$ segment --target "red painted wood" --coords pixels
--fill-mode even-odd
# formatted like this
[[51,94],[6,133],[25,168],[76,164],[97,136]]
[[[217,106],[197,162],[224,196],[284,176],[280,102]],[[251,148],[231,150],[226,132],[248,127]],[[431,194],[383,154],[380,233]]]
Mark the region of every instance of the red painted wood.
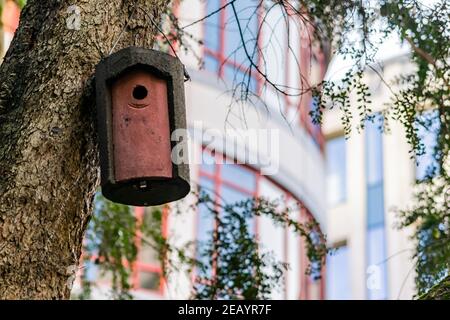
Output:
[[[114,166],[116,181],[122,181],[144,177],[172,177],[172,171],[169,116],[168,111],[167,82],[143,70],[136,70],[122,76],[112,85],[113,138],[114,148]],[[148,93],[144,99],[136,99],[133,95],[133,91],[138,86],[145,87]]]
[[1,21],[3,25],[3,28],[4,32],[10,33],[14,33],[16,30],[19,24],[20,14],[20,9],[18,5],[12,0],[7,0],[4,5],[3,10],[1,17]]

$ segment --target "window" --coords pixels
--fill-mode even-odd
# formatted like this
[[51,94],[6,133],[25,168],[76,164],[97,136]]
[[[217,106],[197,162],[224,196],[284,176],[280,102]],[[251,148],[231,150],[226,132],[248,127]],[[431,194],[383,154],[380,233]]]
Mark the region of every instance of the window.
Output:
[[[321,82],[325,74],[326,66],[324,55],[320,48],[313,45],[312,51],[307,48],[305,53],[304,51],[302,56],[306,56],[307,62],[307,68],[303,67],[303,74],[307,74],[307,80],[309,85],[312,86]],[[309,133],[313,138],[315,142],[322,151],[323,149],[324,139],[320,124],[313,123],[313,118],[318,112],[318,107],[319,101],[317,96],[313,96],[312,92],[308,92],[306,96],[305,102],[307,115],[304,118],[304,124]],[[309,37],[302,39],[302,41],[310,41]]]
[[439,162],[434,156],[434,150],[437,144],[437,142],[440,126],[439,112],[436,110],[431,111],[427,111],[420,115],[416,121],[416,125],[418,132],[418,136],[424,146],[424,153],[416,157],[417,166],[416,171],[416,180],[421,181],[439,174]]
[[[138,235],[136,242],[138,249],[138,253],[137,260],[133,269],[133,279],[132,283],[134,289],[140,289],[158,291],[162,293],[163,287],[161,266],[159,257],[157,252],[152,245],[151,239]],[[135,210],[138,221],[143,222],[145,221],[146,225],[154,225],[160,221],[155,218],[154,214],[162,214],[162,221],[163,235],[165,232],[165,220],[167,212],[167,208],[163,207],[161,212],[157,213],[153,212],[154,208],[137,208]]]
[[[207,193],[214,201],[224,201],[229,204],[255,197],[262,196],[272,199],[279,199],[282,197],[292,205],[296,203],[302,208],[299,213],[299,221],[305,221],[311,218],[311,213],[291,194],[282,188],[272,180],[262,175],[257,171],[245,166],[233,163],[228,159],[224,159],[225,163],[214,163],[214,158],[209,150],[205,148],[202,155],[203,162],[199,169],[199,183],[202,191]],[[307,259],[303,245],[299,238],[295,238],[293,242],[297,247],[297,253],[301,258],[301,263],[297,263],[300,270],[295,270],[298,274],[298,285],[300,292],[297,292],[295,298],[300,298],[304,299],[313,298],[323,298],[324,289],[322,280],[315,280],[305,274],[306,271]],[[209,235],[214,229],[214,221],[210,214],[202,204],[198,209],[197,222],[197,238],[201,243],[210,238]],[[289,251],[288,240],[288,230],[280,230],[279,237],[275,237],[271,238],[271,243],[265,243],[269,248],[276,247],[276,252],[282,256],[282,261],[287,261],[287,256]],[[260,235],[268,227],[264,223],[264,217],[258,220],[254,218],[249,219],[248,223],[250,231],[255,235]],[[199,257],[201,250],[197,250],[197,258],[203,259],[207,259],[210,257]],[[288,284],[284,289],[286,296],[288,293]],[[275,234],[265,233],[266,236]],[[208,273],[213,270],[207,270]],[[294,287],[290,283],[289,286]]]
[[366,125],[366,168],[367,190],[367,219],[369,228],[375,226],[384,224],[384,198],[383,175],[383,154],[382,133],[379,127],[376,123],[368,122]]
[[347,194],[346,187],[347,189],[346,177],[347,173],[346,166],[346,141],[344,136],[340,136],[329,140],[326,143],[326,154],[327,176],[327,185],[328,203],[331,207],[342,202],[346,199]]
[[[218,74],[219,76],[235,83],[243,83],[248,86],[253,92],[257,92],[257,76],[253,68],[249,75],[249,68],[250,64],[248,60],[247,53],[252,57],[253,61],[257,64],[259,59],[257,47],[258,28],[259,24],[258,19],[258,14],[254,12],[258,9],[257,3],[242,1],[235,1],[234,5],[236,9],[238,20],[236,18],[232,8],[230,5],[216,14],[212,15],[205,20],[204,27],[204,55],[205,69]],[[227,0],[208,0],[206,3],[206,15],[210,14],[226,4]],[[242,30],[242,40],[239,28]],[[246,53],[243,43],[245,43]]]
[[[309,127],[308,125],[310,135],[313,137],[315,143],[321,148],[322,148],[323,144],[323,134],[321,129],[321,125],[319,123],[315,123],[314,124],[313,119],[310,114],[308,117],[309,121]],[[318,102],[319,104],[318,97],[313,97],[310,99],[309,106],[309,112],[311,112],[314,114],[317,112]]]
[[83,264],[84,270],[83,270],[86,280],[90,282],[93,282],[97,280],[99,276],[99,270],[98,265],[94,262],[96,261],[86,260],[88,261],[83,261]]
[[367,185],[374,186],[378,184],[382,184],[383,176],[383,157],[382,134],[378,125],[375,120],[375,123],[367,122],[366,127],[366,171]]
[[[145,290],[154,292],[162,295],[164,291],[164,285],[161,267],[160,258],[157,252],[152,245],[152,240],[137,233],[135,242],[138,252],[136,260],[132,266],[131,275],[129,281],[133,290]],[[168,211],[168,207],[162,207],[157,213],[154,208],[133,207],[137,222],[141,224],[144,220],[147,225],[161,225],[163,237],[167,231],[166,219]],[[98,256],[98,252],[92,252],[92,256],[90,260],[86,260],[82,263],[85,267],[83,271],[88,281],[96,283],[103,286],[110,286],[112,281],[112,276],[111,272],[100,272],[99,267],[96,260],[102,258]],[[157,219],[155,219],[155,214],[162,215]],[[87,241],[93,241],[89,237]],[[128,262],[123,263],[128,266]]]
[[[210,236],[214,229],[214,220],[209,210],[206,206],[206,204],[200,204],[198,208],[197,236],[197,240],[200,246],[204,245],[210,238]],[[206,177],[201,177],[199,183],[202,188],[202,192],[208,195],[211,199],[215,199],[215,187],[214,180]],[[196,258],[200,261],[205,265],[208,265],[208,257],[201,256],[202,250],[196,250]],[[211,272],[211,270],[206,270],[207,273]]]
[[367,259],[368,263],[367,267],[367,279],[368,299],[374,300],[387,299],[387,275],[386,254],[386,238],[384,224],[379,226],[368,228],[367,241]]
[[256,185],[256,178],[255,173],[244,167],[234,164],[223,164],[221,167],[221,174],[224,179],[233,183],[237,184],[241,187],[253,193],[254,193]]
[[377,114],[373,123],[369,121],[366,124],[365,138],[366,148],[365,160],[366,164],[366,176],[367,184],[366,188],[367,200],[366,204],[367,220],[367,234],[366,238],[367,242],[366,246],[367,250],[367,291],[368,299],[387,299],[387,269],[385,260],[386,256],[385,221],[384,197],[383,168],[383,146],[382,133],[380,127],[382,120],[381,116]]
[[[200,168],[200,182],[201,190],[209,195],[209,197],[215,201],[227,204],[232,204],[256,196],[256,173],[250,169],[236,164],[230,163],[218,164],[214,162],[213,156],[206,149],[203,153],[203,163]],[[199,209],[199,220],[197,237],[201,242],[208,238],[208,234],[214,229],[214,223],[211,215],[203,204]],[[254,230],[254,221],[249,221],[250,230]]]
[[326,288],[327,292],[327,299],[332,300],[344,300],[352,298],[351,293],[350,273],[349,264],[349,248],[345,245],[337,248],[336,247],[336,251],[328,255],[326,267],[327,277],[326,276],[327,282]]
[[[229,0],[207,0],[205,5],[206,15],[213,14],[204,21],[204,65],[206,70],[217,74],[223,79],[230,81],[243,90],[249,88],[253,93],[257,93],[261,86],[261,77],[249,61],[249,55],[256,66],[264,64],[264,68],[273,82],[285,85],[282,89],[288,93],[284,96],[286,114],[298,118],[298,124],[303,126],[322,151],[324,146],[323,134],[319,125],[313,124],[309,112],[318,103],[309,92],[299,94],[308,88],[321,82],[326,70],[325,56],[319,46],[314,46],[312,50],[305,44],[310,42],[309,33],[305,30],[309,27],[293,13],[285,17],[282,12],[276,13],[278,8],[271,8],[265,17],[274,20],[275,25],[269,27],[268,29],[277,45],[271,46],[261,43],[265,40],[260,37],[260,21],[262,15],[259,11],[264,10],[258,1],[238,1],[234,2],[238,19],[237,20],[231,5],[216,13],[212,14],[227,4]],[[263,64],[260,60],[259,44],[267,56],[269,49],[271,59],[265,59]],[[284,23],[279,22],[285,18],[289,18],[289,33]],[[269,60],[276,62],[272,67]],[[278,17],[268,17],[278,13]]]
[[369,185],[367,188],[367,224],[369,227],[381,225],[384,223],[384,196],[383,194],[384,190],[383,185],[384,184],[380,183],[375,185]]

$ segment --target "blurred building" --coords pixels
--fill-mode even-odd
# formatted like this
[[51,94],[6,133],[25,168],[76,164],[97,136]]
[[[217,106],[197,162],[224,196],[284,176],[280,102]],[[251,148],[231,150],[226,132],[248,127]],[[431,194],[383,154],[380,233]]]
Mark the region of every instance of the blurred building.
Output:
[[9,46],[19,22],[20,13],[20,9],[18,4],[13,0],[0,0],[1,14],[1,25],[0,36],[1,40],[0,43],[1,56],[2,58],[6,51]]
[[[299,74],[309,83],[320,81],[326,72],[327,56],[319,50],[310,53],[307,34],[302,29],[298,21],[292,21],[290,45],[292,52],[288,49],[287,32],[282,23],[272,29],[262,29],[260,37],[256,37],[262,17],[260,9],[251,1],[237,1],[236,6],[247,48],[242,48],[239,28],[230,6],[223,11],[185,29],[194,39],[203,40],[204,46],[194,40],[189,41],[190,49],[188,53],[180,52],[180,59],[186,66],[192,80],[186,83],[186,105],[191,144],[190,152],[194,163],[191,167],[191,179],[193,187],[202,186],[216,200],[232,203],[255,196],[263,196],[273,199],[283,199],[287,205],[298,206],[292,217],[300,222],[314,216],[322,225],[326,225],[325,186],[325,164],[322,132],[318,126],[313,125],[308,114],[314,103],[310,94],[302,97],[285,97],[266,84],[261,76],[254,68],[249,70],[245,49],[253,53],[255,63],[262,64],[262,51],[266,60],[263,68],[271,78],[283,85],[297,87],[301,81]],[[325,282],[305,274],[308,263],[302,241],[291,232],[276,226],[266,218],[256,218],[251,221],[254,233],[260,238],[262,249],[273,251],[277,259],[288,262],[290,266],[281,289],[273,294],[273,298],[284,299],[325,299]],[[160,276],[159,262],[143,244],[133,279],[136,298],[188,298],[190,293],[192,277],[181,274],[165,283]],[[199,208],[197,212],[174,218],[167,209],[167,218],[164,224],[168,235],[173,235],[181,242],[195,239],[202,240],[213,227],[212,219]],[[175,10],[181,21],[181,25],[188,25],[219,9],[226,1],[207,1],[194,0],[182,2]],[[245,101],[233,104],[233,95],[238,96],[246,92],[246,87],[257,96]],[[273,27],[280,18],[282,12],[275,9],[266,18]],[[146,215],[147,209],[136,208],[137,215]],[[203,59],[204,65],[199,69],[199,57]],[[276,41],[277,45],[268,46],[269,41]],[[254,136],[246,136],[250,131]]]
[[[436,139],[436,130],[425,130],[422,126],[417,126],[418,133],[425,146],[425,154],[413,159],[410,152],[411,148],[406,139],[406,133],[398,121],[388,122],[389,132],[381,133],[383,122],[382,114],[392,94],[391,89],[395,91],[399,88],[394,85],[389,88],[382,82],[391,83],[396,77],[414,70],[407,54],[400,54],[383,61],[372,70],[366,72],[366,80],[371,91],[375,118],[373,122],[368,121],[363,132],[354,131],[345,139],[340,112],[336,110],[326,111],[323,129],[326,139],[325,145],[327,166],[327,200],[328,204],[326,232],[330,246],[337,248],[336,253],[329,257],[327,265],[327,299],[411,299],[415,295],[413,254],[415,244],[411,239],[412,229],[398,229],[399,219],[397,214],[399,209],[407,209],[412,203],[413,188],[415,183],[425,178],[427,170],[433,163],[432,153]],[[427,111],[423,116],[433,119],[433,111]],[[354,118],[359,117],[355,111]]]
[[[283,201],[287,206],[299,208],[292,212],[292,218],[302,221],[315,217],[323,227],[326,223],[325,188],[325,166],[323,137],[320,127],[313,125],[308,114],[314,102],[310,95],[286,97],[267,85],[255,69],[248,69],[246,50],[251,50],[255,63],[260,64],[265,56],[264,72],[284,86],[298,87],[300,82],[315,83],[322,80],[327,68],[327,55],[318,49],[310,51],[307,34],[298,21],[291,21],[291,35],[288,48],[286,26],[267,27],[257,36],[262,17],[262,9],[254,5],[258,2],[237,1],[236,6],[247,48],[242,48],[239,27],[230,7],[186,29],[193,39],[201,40],[204,45],[195,40],[189,41],[190,52],[179,51],[180,59],[185,65],[192,80],[186,83],[187,122],[190,135],[191,183],[195,190],[199,185],[218,201],[232,203],[252,197],[262,196]],[[259,239],[264,250],[272,251],[278,260],[288,262],[291,266],[284,278],[283,287],[272,295],[274,299],[325,299],[325,283],[314,275],[305,275],[308,264],[305,250],[301,239],[288,230],[275,226],[271,220],[257,217],[250,221],[254,233]],[[133,269],[132,282],[134,296],[139,299],[188,298],[191,292],[193,275],[179,273],[167,281],[162,277],[160,263],[156,253],[146,242],[138,238],[139,255]],[[181,217],[172,215],[170,206],[165,206],[164,211],[163,233],[182,243],[196,239],[201,241],[214,226],[210,217],[200,208]],[[188,25],[219,9],[227,1],[215,0],[205,1],[194,0],[182,2],[174,7],[174,12],[180,19],[182,25]],[[98,288],[94,290],[93,298],[108,297],[108,276],[100,275],[94,263],[84,261],[84,268],[89,280],[97,281]],[[256,96],[231,107],[234,102],[232,96],[245,93],[247,89]],[[275,25],[282,15],[281,10],[273,10],[266,17],[267,25]],[[143,208],[134,208],[138,220],[151,219],[151,210]],[[161,36],[162,43],[157,49],[170,51]],[[270,41],[277,41],[277,45],[267,46]],[[204,65],[199,69],[199,58],[204,61]]]
[[[321,81],[326,73],[329,55],[315,47],[311,52],[307,32],[293,16],[289,18],[290,32],[280,20],[282,12],[275,8],[266,15],[250,1],[236,1],[236,7],[242,26],[238,25],[230,7],[198,23],[189,25],[227,4],[224,0],[185,0],[173,10],[191,36],[189,52],[180,51],[180,58],[186,66],[192,81],[186,83],[186,102],[191,144],[191,157],[196,164],[190,165],[193,188],[199,185],[211,191],[211,196],[232,202],[254,196],[284,197],[286,204],[299,205],[293,217],[301,221],[313,217],[318,220],[331,245],[339,249],[328,260],[326,275],[319,281],[305,274],[307,260],[302,242],[289,231],[274,226],[272,221],[256,217],[252,223],[263,247],[274,252],[277,258],[290,264],[282,289],[274,293],[273,299],[384,299],[411,298],[414,293],[412,255],[413,244],[408,237],[408,232],[394,229],[394,208],[403,208],[409,203],[413,184],[424,166],[416,167],[410,158],[402,130],[397,123],[392,123],[390,135],[381,135],[375,125],[367,124],[367,130],[360,134],[354,132],[347,141],[344,137],[339,114],[334,111],[325,113],[323,130],[312,123],[308,112],[315,106],[310,92],[300,96],[288,90],[289,95],[278,94],[254,68],[249,69],[246,61],[248,51],[274,83],[296,88]],[[189,298],[192,276],[182,274],[166,283],[162,278],[160,264],[154,250],[139,239],[135,239],[140,250],[131,280],[135,297],[144,299]],[[179,219],[172,216],[170,206],[165,206],[163,230],[167,236],[175,235],[180,242],[204,238],[213,225],[200,209]],[[14,1],[5,1],[2,14],[2,50],[6,51],[18,21],[18,9]],[[379,113],[389,94],[374,73],[367,75],[375,94],[374,101]],[[408,57],[400,56],[385,62],[382,72],[386,78],[399,74],[408,63]],[[94,264],[87,263],[90,280],[98,280],[99,288],[95,293],[95,297],[106,297],[109,279],[99,276]],[[265,134],[267,138],[255,137],[236,139],[235,132],[249,132]],[[233,99],[246,92],[246,87],[255,94],[249,100],[231,104]],[[134,208],[138,219],[151,218],[145,208]],[[234,160],[230,163],[216,163],[212,158]],[[241,27],[247,48],[242,47],[240,27]],[[226,143],[232,137],[233,148],[228,148]],[[264,16],[266,25],[258,29]],[[199,70],[199,58],[205,62]],[[276,170],[263,170],[271,166]],[[250,164],[248,159],[258,159]]]

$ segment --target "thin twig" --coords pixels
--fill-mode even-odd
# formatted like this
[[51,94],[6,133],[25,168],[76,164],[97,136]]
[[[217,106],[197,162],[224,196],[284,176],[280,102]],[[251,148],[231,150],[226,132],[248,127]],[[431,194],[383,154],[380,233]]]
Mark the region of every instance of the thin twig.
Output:
[[201,22],[214,15],[218,13],[222,10],[224,9],[235,2],[237,0],[232,0],[224,5],[218,9],[210,13],[202,18],[195,21],[185,26],[181,27],[181,30],[183,30],[196,24]]
[[[143,9],[141,10],[147,15],[151,22],[154,26],[161,34],[164,37],[172,51],[175,57],[181,62],[181,58],[180,60],[179,58],[176,51],[172,45],[171,42],[163,31],[153,19],[151,15],[146,11]],[[189,81],[191,79],[184,64],[182,62],[185,81]]]
[[115,48],[120,40],[122,36],[129,24],[129,23],[137,8],[136,3],[133,8],[133,10],[130,14],[124,27],[121,31],[117,39],[113,45],[109,53],[110,56],[113,52]]

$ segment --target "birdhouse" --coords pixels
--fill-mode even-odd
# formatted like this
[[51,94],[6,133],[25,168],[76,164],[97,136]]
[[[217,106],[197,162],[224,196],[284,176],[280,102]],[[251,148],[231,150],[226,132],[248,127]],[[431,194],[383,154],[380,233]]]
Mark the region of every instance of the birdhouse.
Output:
[[184,69],[182,63],[176,58],[164,53],[142,48],[128,47],[102,60],[96,68],[96,94],[102,192],[105,197],[115,202],[130,205],[142,206],[157,205],[177,200],[187,195],[190,189],[188,164],[173,160],[172,149],[178,144],[177,149],[187,151],[187,141],[171,141],[172,132],[177,129],[186,129],[184,93]]

